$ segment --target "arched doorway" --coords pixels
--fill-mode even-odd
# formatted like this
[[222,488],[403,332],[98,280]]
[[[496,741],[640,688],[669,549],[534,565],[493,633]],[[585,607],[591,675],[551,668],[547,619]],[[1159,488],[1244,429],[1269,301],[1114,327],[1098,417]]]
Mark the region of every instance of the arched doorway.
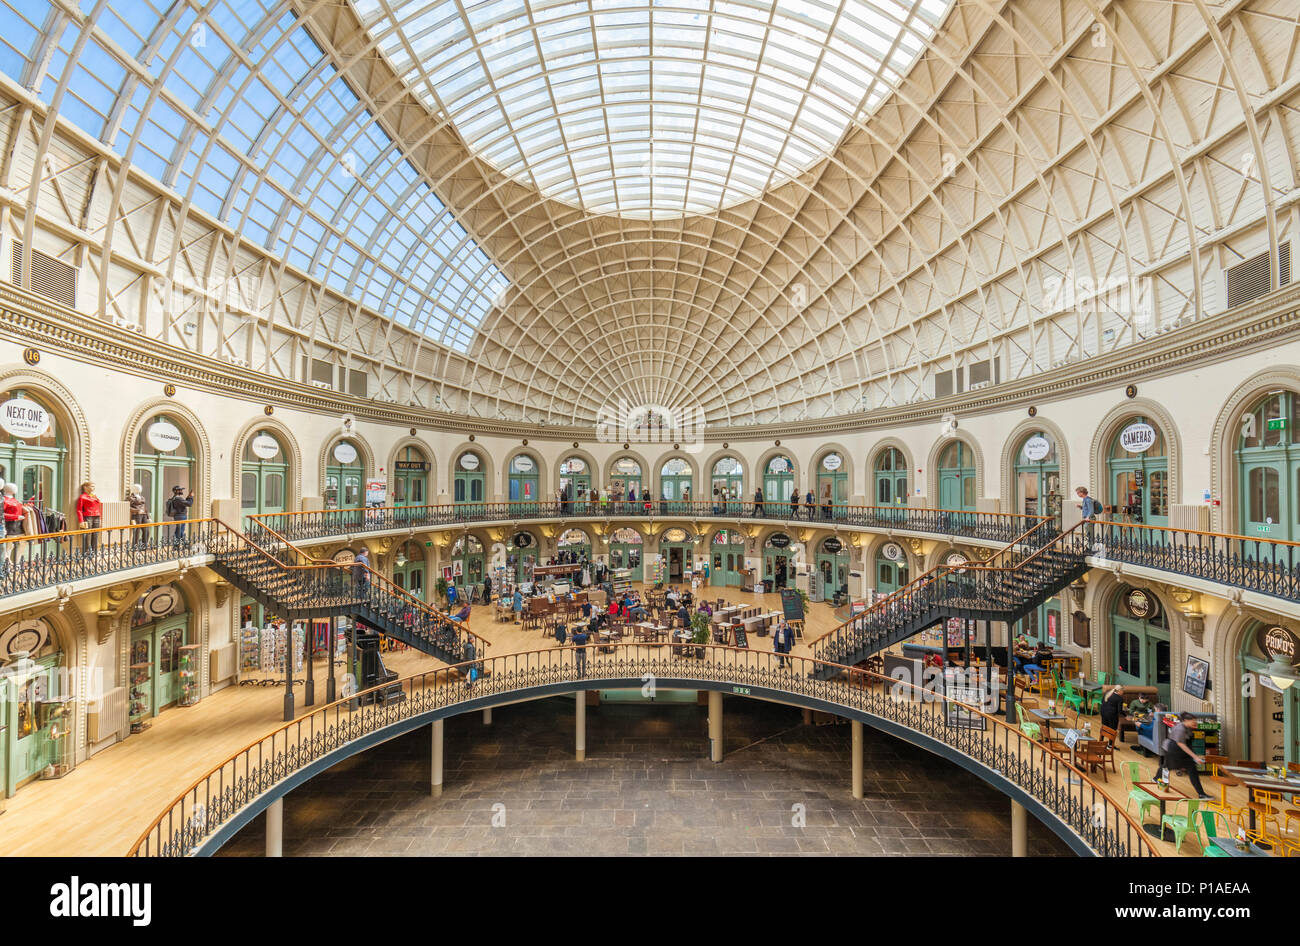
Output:
[[[622,503],[634,494],[640,500],[642,492],[642,468],[640,463],[632,457],[622,457],[615,461],[611,469],[611,484],[612,494],[611,499],[615,504]],[[615,512],[621,512],[626,510],[620,507],[616,507]]]
[[1291,436],[1300,396],[1290,391],[1276,391],[1263,396],[1241,418],[1236,456],[1240,483],[1237,518],[1243,534],[1274,540],[1300,541],[1300,448]]
[[764,563],[763,577],[765,582],[770,582],[772,590],[795,586],[795,555],[791,548],[792,540],[786,533],[778,532],[769,536],[764,543],[763,559]]
[[668,460],[661,468],[660,474],[661,492],[661,512],[670,515],[686,515],[690,513],[691,488],[693,481],[693,468],[689,462],[679,456]]
[[905,505],[910,494],[908,465],[902,452],[896,448],[889,447],[878,452],[874,465],[875,495],[875,503],[880,506]]
[[560,464],[560,487],[566,494],[572,504],[570,508],[576,515],[586,514],[588,498],[591,492],[591,474],[587,463],[582,457],[570,456]]
[[587,534],[579,529],[569,529],[560,535],[557,541],[557,560],[562,564],[579,564],[590,561],[591,553],[591,543]]
[[910,581],[908,560],[904,549],[899,543],[890,541],[881,545],[876,552],[873,572],[876,595],[888,595],[900,589]]
[[19,786],[40,776],[47,766],[71,766],[75,761],[73,726],[75,707],[71,676],[68,672],[69,656],[49,622],[43,619],[27,619],[11,623],[0,635],[0,662],[4,662],[4,672],[0,677],[0,784],[6,796],[12,796]]
[[198,672],[201,661],[192,638],[192,620],[183,597],[175,584],[153,586],[137,598],[130,620],[130,648],[128,656],[129,684],[128,701],[132,732],[139,732],[148,726],[148,720],[174,705],[198,701]]
[[822,456],[817,466],[816,498],[822,516],[826,517],[825,507],[829,501],[832,506],[831,517],[841,520],[847,516],[848,489],[848,474],[846,461],[843,455],[836,451],[831,451]]
[[423,506],[429,503],[428,481],[431,465],[422,450],[411,445],[402,448],[394,462],[392,496],[393,506]]
[[1168,705],[1170,700],[1171,670],[1170,634],[1162,602],[1155,594],[1144,588],[1122,586],[1114,600],[1110,611],[1112,669],[1115,681],[1120,684],[1153,686],[1157,688],[1157,700]]
[[484,549],[480,540],[472,534],[466,534],[458,538],[452,546],[452,576],[456,585],[477,584],[483,580],[484,570]]
[[426,601],[426,557],[423,545],[413,540],[409,540],[397,548],[393,563],[393,580],[396,585],[421,601]]
[[325,509],[351,509],[361,507],[363,502],[363,484],[365,473],[360,452],[354,442],[345,438],[334,443],[328,451],[324,491]]
[[1051,516],[1060,519],[1063,495],[1061,488],[1059,459],[1054,439],[1049,432],[1041,430],[1029,435],[1021,442],[1017,450],[1014,469],[1017,511],[1029,516]]
[[[189,437],[169,415],[159,413],[142,424],[134,445],[133,468],[134,482],[141,485],[150,521],[155,522],[171,518],[166,513],[166,506],[176,486],[181,488],[181,498],[185,498],[195,485],[195,454]],[[191,518],[195,513],[192,506],[183,518]]]
[[1163,527],[1169,524],[1169,481],[1165,439],[1159,428],[1140,415],[1130,419],[1116,434],[1111,444],[1107,464],[1111,497],[1117,509],[1120,521]]
[[285,512],[287,503],[287,485],[289,473],[288,455],[278,436],[270,430],[263,429],[255,432],[244,445],[241,461],[240,492],[241,511],[245,517]]
[[643,538],[639,532],[630,528],[623,528],[611,532],[609,539],[610,558],[609,563],[610,570],[627,569],[630,573],[630,581],[644,581],[643,556]]
[[468,450],[461,453],[454,464],[453,501],[457,503],[484,503],[486,495],[484,465],[481,457],[474,451]]
[[745,537],[739,532],[724,529],[716,531],[710,543],[711,560],[710,584],[719,587],[741,587],[743,578],[745,543]]
[[794,466],[790,458],[783,456],[774,456],[767,461],[763,474],[763,493],[765,502],[787,504],[795,488]]
[[[72,491],[67,468],[68,449],[61,427],[51,406],[44,398],[24,388],[12,388],[0,393],[0,468],[0,478],[6,483],[15,483],[20,502],[34,502],[39,510],[60,508]],[[75,516],[69,508],[65,513],[75,526]]]
[[738,515],[741,507],[744,492],[743,467],[738,458],[728,456],[720,459],[714,464],[711,476],[711,493],[714,515]]
[[1238,654],[1240,677],[1249,684],[1240,688],[1242,735],[1241,747],[1245,758],[1275,764],[1300,762],[1300,685],[1289,684],[1284,688],[1267,674],[1267,668],[1277,658],[1291,666],[1293,674],[1300,663],[1300,634],[1280,623],[1253,622],[1244,632]]
[[508,501],[534,503],[540,501],[539,486],[539,468],[536,460],[532,455],[520,453],[510,460],[508,475]]
[[816,566],[821,576],[825,596],[829,598],[848,585],[849,557],[848,548],[839,536],[829,536],[820,542],[817,549]]
[[976,474],[974,453],[970,446],[956,438],[940,452],[938,462],[939,508],[946,510],[972,512],[976,511]]
[[679,527],[666,530],[660,537],[659,544],[660,581],[674,583],[683,581],[687,571],[693,570],[693,560],[695,543],[694,536]]
[[531,581],[534,567],[537,563],[538,545],[536,538],[531,532],[521,531],[515,533],[511,538],[508,544],[507,559],[507,567],[514,575],[517,582]]

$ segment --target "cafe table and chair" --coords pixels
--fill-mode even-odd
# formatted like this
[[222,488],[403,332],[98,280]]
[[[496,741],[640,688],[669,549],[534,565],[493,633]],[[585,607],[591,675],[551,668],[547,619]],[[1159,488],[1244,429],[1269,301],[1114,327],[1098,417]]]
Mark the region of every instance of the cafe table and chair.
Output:
[[1171,843],[1175,842],[1175,833],[1165,825],[1170,816],[1166,811],[1166,804],[1173,801],[1176,807],[1180,801],[1199,802],[1172,785],[1167,786],[1152,781],[1136,782],[1136,786],[1144,791],[1159,803],[1159,824],[1144,824],[1143,829],[1152,836]]
[[1280,800],[1282,796],[1300,792],[1300,775],[1288,771],[1283,779],[1269,773],[1262,762],[1239,761],[1233,765],[1218,765],[1219,770],[1246,785],[1250,793],[1250,801],[1239,811],[1248,817],[1248,829],[1254,831],[1258,822],[1266,834],[1271,824],[1275,829],[1275,837],[1284,838],[1279,819],[1280,812],[1271,802]]
[[1222,814],[1226,819],[1239,820],[1239,810],[1230,804],[1227,799],[1228,789],[1242,786],[1243,782],[1229,775],[1210,775],[1204,780],[1219,787],[1220,793],[1218,800],[1212,799],[1206,802],[1204,808],[1209,811],[1214,811]]

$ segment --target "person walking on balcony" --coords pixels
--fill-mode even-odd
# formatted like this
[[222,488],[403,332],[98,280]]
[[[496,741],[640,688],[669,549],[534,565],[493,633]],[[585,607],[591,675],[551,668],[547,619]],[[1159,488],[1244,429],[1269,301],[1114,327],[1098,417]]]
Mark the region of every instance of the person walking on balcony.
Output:
[[799,519],[799,506],[800,498],[797,488],[792,490],[789,502],[790,508],[789,516],[793,520]]
[[1096,534],[1095,522],[1102,511],[1102,505],[1094,498],[1089,495],[1088,487],[1083,486],[1077,486],[1075,492],[1080,501],[1078,504],[1080,508],[1085,542],[1089,545],[1094,545]]
[[811,522],[815,515],[816,501],[813,491],[810,486],[804,497],[804,503],[807,517]]
[[789,623],[782,620],[773,634],[773,649],[776,654],[779,666],[784,670],[788,659],[787,655],[792,651],[794,635]]
[[368,591],[370,579],[369,570],[370,562],[367,548],[363,546],[356,553],[352,568],[353,582],[357,597],[364,598],[368,595]]
[[753,513],[754,517],[762,517],[765,515],[764,508],[764,496],[761,488],[756,488],[754,496],[754,509]]
[[180,544],[185,540],[186,534],[185,521],[189,518],[190,510],[194,503],[192,489],[186,496],[184,487],[177,485],[172,488],[172,494],[166,505],[165,511],[168,518],[174,522],[173,543]]

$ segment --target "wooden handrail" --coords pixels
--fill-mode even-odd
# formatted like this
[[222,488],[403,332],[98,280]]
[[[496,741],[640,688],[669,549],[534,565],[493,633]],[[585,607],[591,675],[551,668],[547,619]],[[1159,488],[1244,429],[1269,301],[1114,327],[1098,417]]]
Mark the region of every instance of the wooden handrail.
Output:
[[0,537],[0,545],[36,541],[51,541],[120,531],[152,529],[173,529],[178,526],[188,526],[220,521],[213,517],[205,517],[196,519],[174,520],[161,520],[145,523],[133,523],[115,526],[102,526],[88,529],[78,528],[69,528],[64,531],[31,535],[24,534]]
[[[384,691],[395,685],[413,689],[415,684],[433,676],[447,675],[453,670],[463,673],[464,668],[489,661],[517,660],[538,655],[553,657],[562,650],[552,647],[474,660],[401,678],[326,704],[276,728],[245,746],[205,772],[172,800],[160,814],[141,834],[127,852],[127,856],[134,856],[168,815],[204,782],[261,744],[278,736],[314,716],[339,709],[367,694]],[[925,694],[933,692],[906,681],[858,668],[806,656],[782,655],[786,661],[798,661],[848,674],[850,686],[856,680],[872,680],[891,686],[906,686],[925,700]],[[1107,800],[1116,817],[1127,823],[1135,837],[1139,838],[1150,856],[1160,856],[1140,824],[1084,772],[1068,761],[1052,755],[1056,763],[1078,778]],[[619,642],[615,643],[585,645],[584,649],[594,653],[597,648],[680,648],[685,646],[752,656],[756,654],[769,659],[779,655],[729,645],[662,642]],[[942,701],[956,703],[990,723],[1042,749],[1045,756],[1050,755],[1042,742],[1026,735],[1020,728],[984,711],[977,706],[943,696]],[[809,673],[791,672],[791,679],[808,679]],[[740,682],[753,682],[747,678]]]

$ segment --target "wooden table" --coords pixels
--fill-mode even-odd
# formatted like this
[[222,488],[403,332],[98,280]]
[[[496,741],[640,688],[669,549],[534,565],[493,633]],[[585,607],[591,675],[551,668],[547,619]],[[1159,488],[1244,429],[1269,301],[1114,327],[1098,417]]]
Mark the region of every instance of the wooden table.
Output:
[[[1166,803],[1170,801],[1176,802],[1191,797],[1173,786],[1165,787],[1154,782],[1137,782],[1138,787],[1143,788],[1158,801],[1160,806],[1159,811],[1161,823],[1166,812]],[[1152,836],[1172,843],[1175,838],[1173,831],[1163,827],[1162,823],[1152,824],[1143,824],[1143,830]]]
[[[1266,770],[1261,770],[1238,766],[1230,766],[1218,765],[1218,770],[1226,773],[1248,787],[1251,801],[1255,801],[1255,790],[1276,792],[1284,794],[1300,793],[1300,776],[1289,776],[1282,780],[1268,774]],[[1254,830],[1256,826],[1255,810],[1249,809],[1250,830]]]
[[1057,715],[1045,710],[1030,707],[1027,711],[1032,715],[1036,717],[1046,726],[1048,731],[1045,735],[1050,736],[1051,722],[1056,720],[1063,721],[1067,718],[1063,715]]

